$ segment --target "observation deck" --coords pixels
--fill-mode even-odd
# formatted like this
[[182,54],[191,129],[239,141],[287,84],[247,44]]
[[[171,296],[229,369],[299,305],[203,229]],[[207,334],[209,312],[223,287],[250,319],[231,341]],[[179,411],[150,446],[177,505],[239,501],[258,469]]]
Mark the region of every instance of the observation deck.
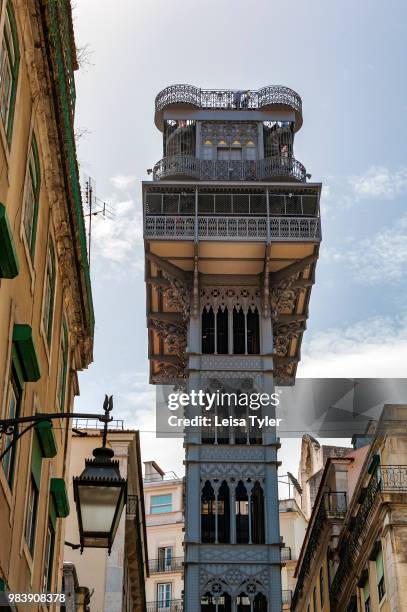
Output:
[[266,86],[258,90],[205,89],[186,84],[175,84],[167,87],[157,94],[155,102],[155,124],[162,132],[164,123],[164,111],[175,107],[205,110],[234,110],[245,111],[253,114],[256,111],[291,111],[295,117],[295,132],[302,127],[302,99],[294,90],[282,85],[274,85]]

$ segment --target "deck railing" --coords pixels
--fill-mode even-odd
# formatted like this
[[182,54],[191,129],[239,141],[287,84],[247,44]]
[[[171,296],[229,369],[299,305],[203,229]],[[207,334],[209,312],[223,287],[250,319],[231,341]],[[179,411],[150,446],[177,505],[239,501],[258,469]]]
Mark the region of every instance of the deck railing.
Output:
[[[244,217],[198,216],[197,221],[197,239],[230,241],[242,239],[250,241],[267,240],[267,217]],[[193,240],[195,236],[196,220],[194,216],[148,215],[145,219],[144,235],[145,239]],[[269,236],[275,241],[284,240],[319,242],[321,235],[319,218],[311,217],[270,217],[269,222]]]
[[183,603],[181,599],[166,601],[157,601],[147,602],[146,607],[146,612],[183,612]]
[[170,559],[149,559],[149,568],[150,574],[157,573],[161,573],[178,572],[182,571],[183,567],[183,557],[174,557]]
[[282,157],[278,156],[257,160],[206,160],[187,155],[176,155],[166,157],[157,162],[153,169],[153,180],[161,180],[179,177],[196,179],[205,181],[210,180],[225,181],[256,181],[277,178],[287,178],[302,182],[306,182],[306,169],[299,161],[291,157]]
[[291,107],[301,114],[302,110],[302,104],[301,97],[293,90],[287,87],[279,85],[266,86],[256,91],[250,90],[243,91],[239,90],[223,90],[201,89],[192,85],[184,84],[175,84],[167,87],[157,94],[155,102],[155,109],[157,113],[170,104],[190,104],[198,108],[213,109],[260,109],[267,106],[276,104]]

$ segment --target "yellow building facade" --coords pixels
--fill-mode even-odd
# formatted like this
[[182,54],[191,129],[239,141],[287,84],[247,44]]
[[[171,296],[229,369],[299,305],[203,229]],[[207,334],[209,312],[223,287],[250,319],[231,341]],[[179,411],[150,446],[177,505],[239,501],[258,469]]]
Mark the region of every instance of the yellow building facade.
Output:
[[[74,396],[78,394],[77,371],[87,367],[92,360],[94,319],[73,125],[75,101],[74,71],[77,67],[70,1],[66,0],[2,0],[0,20],[0,408],[1,419],[25,417],[38,413],[72,412]],[[0,460],[0,589],[19,592],[61,591],[64,528],[62,519],[69,511],[66,490],[70,444],[70,426],[67,420],[55,419],[52,426],[44,422],[30,429]],[[1,437],[0,452],[4,453],[18,432],[10,429]]]

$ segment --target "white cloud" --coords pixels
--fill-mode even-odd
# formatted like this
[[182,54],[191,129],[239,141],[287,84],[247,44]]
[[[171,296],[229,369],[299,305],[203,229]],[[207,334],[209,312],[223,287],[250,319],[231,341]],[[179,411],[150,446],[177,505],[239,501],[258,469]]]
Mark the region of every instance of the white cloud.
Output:
[[407,276],[407,213],[399,219],[390,227],[384,229],[369,237],[357,242],[353,241],[343,244],[341,251],[327,248],[322,250],[322,256],[325,260],[348,264],[354,273],[354,277],[359,281],[370,283],[381,282],[395,282]]
[[299,377],[368,377],[389,378],[406,377],[407,373],[406,359],[407,351],[407,317],[392,318],[388,317],[374,317],[343,328],[337,327],[313,335],[305,341],[302,352],[302,359],[299,365],[298,373]]
[[143,226],[141,206],[132,200],[112,202],[111,207],[114,211],[114,219],[106,219],[101,216],[94,217],[92,224],[92,243],[91,248],[92,266],[97,262],[103,266],[103,276],[109,275],[112,271],[116,275],[121,272],[127,275],[130,271],[140,273],[143,269],[144,261],[142,248],[143,232]]
[[118,174],[110,178],[111,183],[118,189],[123,190],[127,189],[130,185],[134,184],[136,180],[136,176],[130,175]]
[[398,170],[392,171],[384,166],[371,166],[362,176],[354,176],[349,179],[349,183],[356,199],[393,199],[399,195],[407,191],[407,168],[402,168]]

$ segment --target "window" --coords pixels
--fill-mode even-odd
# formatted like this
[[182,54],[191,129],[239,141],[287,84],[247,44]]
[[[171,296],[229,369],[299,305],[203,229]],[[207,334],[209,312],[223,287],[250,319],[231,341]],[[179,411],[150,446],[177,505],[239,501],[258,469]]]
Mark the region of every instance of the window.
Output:
[[317,591],[316,587],[314,587],[313,592],[313,604],[314,612],[317,612]]
[[363,596],[364,608],[364,612],[369,612],[371,611],[370,588],[369,582],[369,578],[367,577],[366,581],[363,587]]
[[[10,419],[19,418],[20,406],[22,391],[22,386],[19,384],[14,362],[11,367],[10,379],[8,387],[7,406],[6,418]],[[13,446],[6,454],[2,460],[3,468],[6,478],[11,488],[12,487],[16,453],[16,446]],[[1,448],[2,452],[10,445],[18,430],[16,426],[14,432],[3,436]]]
[[38,498],[39,494],[36,482],[33,474],[31,474],[28,489],[27,505],[27,509],[25,529],[25,539],[27,543],[29,549],[32,555],[33,555],[35,539],[36,526],[38,502]]
[[169,571],[172,569],[173,549],[171,545],[166,547],[162,547],[158,548],[158,571]]
[[31,141],[26,179],[25,202],[23,223],[28,247],[32,260],[34,257],[37,222],[39,203],[40,181],[40,174],[38,150],[36,140],[33,133]]
[[48,345],[50,345],[52,333],[53,315],[54,306],[55,288],[56,275],[55,266],[55,253],[51,238],[50,237],[47,256],[45,286],[44,306],[43,317],[43,323]]
[[151,496],[150,509],[150,514],[157,514],[161,513],[172,512],[172,494],[168,494],[166,495],[155,495]]
[[324,574],[323,567],[320,568],[319,576],[320,596],[320,600],[321,610],[324,606]]
[[63,321],[61,332],[60,348],[59,361],[58,384],[58,400],[59,408],[63,413],[65,405],[66,381],[67,376],[68,356],[68,337],[67,328],[65,320]]
[[212,160],[213,158],[213,148],[212,143],[205,143],[202,148],[202,155],[204,160]]
[[386,587],[384,577],[384,573],[383,552],[380,546],[380,549],[377,555],[375,560],[376,566],[377,581],[379,600],[380,601],[382,600],[386,592]]
[[52,572],[54,551],[55,535],[54,528],[50,520],[48,523],[46,537],[45,547],[44,564],[43,587],[43,591],[47,592],[51,591],[52,581]]
[[245,153],[246,160],[256,160],[256,148],[254,143],[249,141],[246,146]]
[[4,27],[0,53],[0,114],[8,142],[10,143],[13,123],[18,72],[19,60],[19,50],[16,24],[11,0],[6,3]]
[[217,159],[220,160],[227,161],[231,160],[233,161],[237,161],[242,159],[242,147],[230,147],[232,148],[222,146],[217,148]]
[[172,583],[163,583],[157,585],[157,606],[159,610],[165,609],[166,608],[170,608],[171,604],[172,596]]

